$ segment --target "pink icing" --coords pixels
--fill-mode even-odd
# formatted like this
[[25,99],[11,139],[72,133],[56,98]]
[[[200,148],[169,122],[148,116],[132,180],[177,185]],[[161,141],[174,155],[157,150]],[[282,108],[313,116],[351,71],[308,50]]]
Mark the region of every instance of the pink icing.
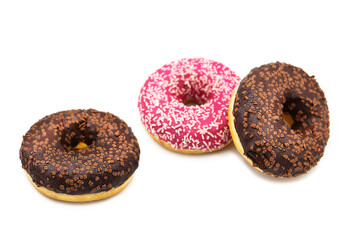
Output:
[[[140,93],[138,104],[141,120],[147,131],[155,137],[168,143],[175,149],[211,151],[219,149],[225,146],[231,139],[228,123],[228,119],[227,115],[230,98],[234,89],[240,81],[240,78],[232,71],[220,63],[209,60],[198,58],[193,59],[183,59],[176,61],[164,66],[151,75],[145,83]],[[186,106],[183,102],[191,98],[196,103],[202,105],[192,106]]]

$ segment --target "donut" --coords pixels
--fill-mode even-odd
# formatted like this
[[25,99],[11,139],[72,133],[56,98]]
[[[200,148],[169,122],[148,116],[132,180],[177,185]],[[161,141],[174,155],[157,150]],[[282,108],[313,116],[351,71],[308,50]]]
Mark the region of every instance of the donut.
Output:
[[249,163],[258,170],[272,176],[285,178],[297,176],[305,173],[318,163],[322,156],[329,137],[329,112],[325,96],[314,76],[310,76],[300,68],[285,63],[275,62],[252,69],[248,75],[243,79],[232,95],[229,107],[229,124],[234,143],[237,149],[245,159]]
[[31,181],[39,191],[52,198],[72,202],[83,202],[97,200],[109,197],[120,191],[128,184],[139,164],[140,150],[137,140],[129,126],[118,117],[110,113],[101,112],[93,109],[85,110],[78,109],[58,112],[45,117],[34,124],[23,137],[20,153],[20,158],[22,166]]
[[182,59],[163,66],[151,75],[147,80],[141,90],[138,101],[138,105],[141,121],[148,133],[159,143],[163,146],[169,149],[177,152],[195,154],[210,152],[218,150],[226,146],[231,141],[231,137],[228,125],[227,112],[228,106],[232,92],[241,79],[232,71],[220,63],[214,61],[201,58],[191,58],[189,59]]

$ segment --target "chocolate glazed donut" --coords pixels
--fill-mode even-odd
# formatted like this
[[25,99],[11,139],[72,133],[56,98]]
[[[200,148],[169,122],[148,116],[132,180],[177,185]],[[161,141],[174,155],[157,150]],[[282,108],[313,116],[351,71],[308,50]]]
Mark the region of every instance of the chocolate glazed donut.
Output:
[[34,124],[24,136],[20,151],[20,157],[23,167],[39,190],[49,196],[61,200],[78,202],[96,200],[110,196],[121,190],[131,178],[138,166],[140,151],[137,139],[124,121],[112,114],[91,109],[87,110],[74,110],[58,112],[45,117]]
[[270,175],[281,177],[291,177],[305,173],[310,169],[315,166],[322,156],[329,137],[329,116],[327,103],[323,92],[313,76],[310,76],[301,69],[285,63],[276,62],[253,69],[243,80],[233,95],[229,110],[229,122],[234,141],[239,151],[249,163],[257,169]]

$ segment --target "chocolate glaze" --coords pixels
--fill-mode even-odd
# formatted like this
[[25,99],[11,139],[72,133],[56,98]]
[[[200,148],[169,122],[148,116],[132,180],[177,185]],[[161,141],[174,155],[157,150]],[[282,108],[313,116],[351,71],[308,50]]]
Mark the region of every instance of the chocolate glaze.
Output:
[[[285,63],[276,62],[255,68],[242,80],[236,94],[233,110],[235,128],[244,150],[244,154],[253,161],[253,166],[259,168],[264,172],[270,175],[285,177],[296,176],[306,172],[318,162],[323,155],[329,136],[329,113],[325,96],[314,77],[307,74],[301,69]],[[283,113],[290,114],[294,120],[294,124],[290,127],[282,117]]]
[[[138,143],[136,138],[131,130],[124,121],[112,114],[90,109],[88,110],[72,110],[59,112],[45,117],[34,124],[24,136],[20,151],[20,157],[23,167],[31,177],[34,183],[38,186],[42,186],[54,192],[69,194],[74,195],[106,191],[112,188],[122,185],[134,172],[138,167],[140,151]],[[89,146],[85,149],[77,150],[73,148],[80,142],[84,142]]]

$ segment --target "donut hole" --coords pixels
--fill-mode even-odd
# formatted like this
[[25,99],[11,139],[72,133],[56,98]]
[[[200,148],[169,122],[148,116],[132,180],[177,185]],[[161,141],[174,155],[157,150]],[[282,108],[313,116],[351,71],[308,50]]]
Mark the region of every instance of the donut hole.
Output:
[[61,139],[60,141],[65,149],[71,151],[76,150],[80,150],[85,149],[91,146],[95,141],[96,136],[96,132],[95,128],[90,126],[86,121],[80,121],[82,122],[70,124],[70,126],[66,128],[62,131]]
[[309,126],[308,121],[309,106],[311,105],[304,100],[299,98],[287,98],[284,104],[282,115],[282,118],[285,123],[293,130],[297,131],[301,131],[305,129]]
[[212,86],[208,84],[209,81],[207,76],[199,74],[195,74],[191,73],[193,74],[176,75],[177,82],[177,86],[172,92],[175,97],[187,107],[194,107],[202,105],[208,102],[212,98],[213,94]]
[[184,100],[183,104],[188,107],[196,107],[202,105],[204,104],[202,103],[198,103],[200,102],[193,100],[195,99],[189,98],[185,100]]
[[287,125],[288,125],[291,129],[294,123],[294,120],[292,116],[289,112],[283,112],[282,114],[282,118]]

